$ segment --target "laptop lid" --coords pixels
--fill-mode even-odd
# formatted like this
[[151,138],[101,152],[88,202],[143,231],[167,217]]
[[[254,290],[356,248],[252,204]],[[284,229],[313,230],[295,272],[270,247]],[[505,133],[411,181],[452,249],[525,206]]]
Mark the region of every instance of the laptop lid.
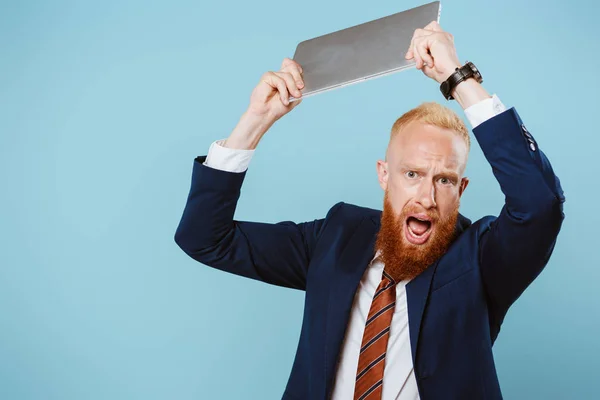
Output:
[[415,66],[415,60],[406,60],[405,56],[415,30],[424,27],[434,20],[439,21],[441,10],[440,0],[378,19],[301,42],[297,46],[293,59],[302,66],[304,85],[302,90],[303,98],[319,93],[393,73]]

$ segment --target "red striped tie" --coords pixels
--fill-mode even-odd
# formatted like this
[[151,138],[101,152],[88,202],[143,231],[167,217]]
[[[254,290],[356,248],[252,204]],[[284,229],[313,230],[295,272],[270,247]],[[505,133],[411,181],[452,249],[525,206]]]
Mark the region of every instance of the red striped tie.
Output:
[[354,400],[368,400],[381,399],[385,362],[385,358],[389,336],[390,326],[395,305],[396,293],[396,284],[389,274],[384,271],[381,282],[375,292],[368,316],[362,341],[355,385]]

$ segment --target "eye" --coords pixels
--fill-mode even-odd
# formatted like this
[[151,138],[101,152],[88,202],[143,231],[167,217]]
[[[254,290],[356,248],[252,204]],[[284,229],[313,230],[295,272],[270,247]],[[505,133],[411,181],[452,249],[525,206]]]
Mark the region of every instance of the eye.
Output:
[[416,178],[417,177],[417,173],[414,171],[407,171],[405,174],[407,178],[412,179]]
[[443,177],[439,179],[439,182],[444,185],[452,184],[452,181],[449,179],[445,177]]

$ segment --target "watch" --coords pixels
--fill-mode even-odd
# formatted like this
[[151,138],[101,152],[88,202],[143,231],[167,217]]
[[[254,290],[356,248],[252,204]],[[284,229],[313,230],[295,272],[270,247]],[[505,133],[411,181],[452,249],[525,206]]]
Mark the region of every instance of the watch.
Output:
[[445,81],[441,83],[440,90],[447,101],[454,99],[451,94],[452,92],[458,84],[467,79],[472,77],[476,79],[480,84],[483,80],[481,74],[475,65],[471,62],[467,61],[465,65],[461,67],[457,67],[454,72]]

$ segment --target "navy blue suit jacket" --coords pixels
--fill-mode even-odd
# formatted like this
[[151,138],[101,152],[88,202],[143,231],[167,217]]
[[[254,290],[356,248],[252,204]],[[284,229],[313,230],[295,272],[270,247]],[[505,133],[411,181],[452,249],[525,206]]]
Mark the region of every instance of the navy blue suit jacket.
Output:
[[[551,254],[564,217],[562,205],[564,198],[560,184],[549,163],[513,107],[478,126],[473,131],[505,196],[505,204],[498,217],[487,216],[473,223],[461,215],[456,226],[460,234],[445,254],[406,286],[410,336],[415,374],[421,399],[498,399],[502,397],[494,363],[492,348],[507,310],[546,265]],[[331,393],[339,355],[356,289],[365,270],[374,255],[374,244],[380,224],[381,211],[339,202],[331,208],[325,218],[303,223],[286,221],[275,224],[239,221],[233,218],[245,173],[232,173],[213,169],[203,165],[204,157],[198,157],[194,163],[191,188],[185,209],[174,239],[189,256],[208,266],[268,283],[306,291],[302,328],[295,359],[283,399],[328,399]]]

